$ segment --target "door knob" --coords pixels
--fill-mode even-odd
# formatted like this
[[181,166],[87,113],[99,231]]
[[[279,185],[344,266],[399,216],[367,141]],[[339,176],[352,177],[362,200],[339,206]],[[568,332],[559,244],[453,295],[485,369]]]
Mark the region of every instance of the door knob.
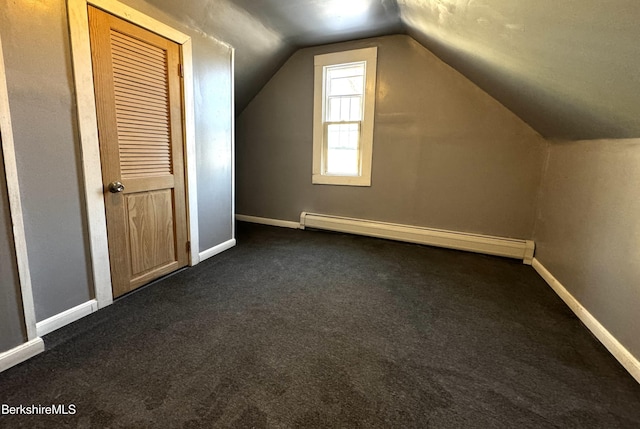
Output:
[[109,191],[112,193],[117,193],[121,192],[125,189],[124,185],[121,182],[117,181],[113,181],[115,182],[111,182],[108,186]]

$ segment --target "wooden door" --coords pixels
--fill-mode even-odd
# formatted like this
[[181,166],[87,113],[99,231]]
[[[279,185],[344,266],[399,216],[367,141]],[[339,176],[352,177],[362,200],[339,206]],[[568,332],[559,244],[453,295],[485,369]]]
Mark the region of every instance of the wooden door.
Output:
[[175,43],[93,7],[89,7],[90,34],[107,226],[110,263],[114,297],[119,296],[170,272],[187,265],[188,251],[183,155],[182,94],[180,72],[180,47]]

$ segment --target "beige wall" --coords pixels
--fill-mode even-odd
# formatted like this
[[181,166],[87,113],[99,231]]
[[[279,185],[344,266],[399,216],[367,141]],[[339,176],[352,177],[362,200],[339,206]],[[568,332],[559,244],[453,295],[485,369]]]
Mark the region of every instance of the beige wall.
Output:
[[602,325],[614,335],[631,353],[640,359],[640,197],[640,139],[582,141],[551,144],[543,183],[535,233],[536,257]]
[[[301,210],[376,220],[519,238],[531,238],[545,144],[540,136],[513,114],[408,36],[397,35],[299,50],[291,57],[238,118],[237,137],[237,213],[287,220],[298,220]],[[367,188],[318,185],[311,185],[312,138],[313,58],[315,54],[357,48],[378,45],[378,75],[372,175],[372,186]]]

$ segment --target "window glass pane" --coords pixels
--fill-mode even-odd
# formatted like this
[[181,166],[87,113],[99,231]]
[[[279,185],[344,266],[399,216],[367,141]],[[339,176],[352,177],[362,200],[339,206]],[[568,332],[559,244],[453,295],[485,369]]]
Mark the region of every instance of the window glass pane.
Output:
[[327,128],[327,148],[326,171],[327,174],[351,175],[355,176],[359,174],[359,161],[358,157],[359,153],[359,123],[351,123],[349,124],[329,124]]
[[362,120],[362,96],[344,97],[329,97],[327,107],[327,112],[326,121],[330,122],[349,121],[358,121]]
[[332,79],[329,79],[329,84],[327,93],[329,96],[344,95],[359,95],[363,93],[364,85],[364,76],[354,76],[352,77],[348,77]]
[[326,96],[362,95],[364,91],[364,85],[365,63],[354,63],[350,64],[326,67],[326,76],[327,80],[326,85]]
[[338,78],[354,76],[364,76],[364,63],[351,63],[353,64],[332,66],[327,67],[327,73],[330,79],[334,78]]
[[349,121],[362,121],[362,96],[357,96],[355,97],[351,97],[350,110],[348,117],[349,117]]
[[326,120],[330,122],[336,122],[341,121],[341,97],[333,97],[329,99],[327,106],[327,116]]
[[345,97],[341,98],[341,121],[348,121],[351,109],[351,97]]

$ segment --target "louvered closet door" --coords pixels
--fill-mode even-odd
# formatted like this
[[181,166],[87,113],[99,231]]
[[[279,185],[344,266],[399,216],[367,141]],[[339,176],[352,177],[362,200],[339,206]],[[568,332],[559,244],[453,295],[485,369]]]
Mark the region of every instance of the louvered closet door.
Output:
[[114,297],[119,296],[187,264],[188,253],[183,158],[182,97],[179,69],[180,50],[178,44],[89,6],[89,19],[103,181],[104,187],[110,260]]

